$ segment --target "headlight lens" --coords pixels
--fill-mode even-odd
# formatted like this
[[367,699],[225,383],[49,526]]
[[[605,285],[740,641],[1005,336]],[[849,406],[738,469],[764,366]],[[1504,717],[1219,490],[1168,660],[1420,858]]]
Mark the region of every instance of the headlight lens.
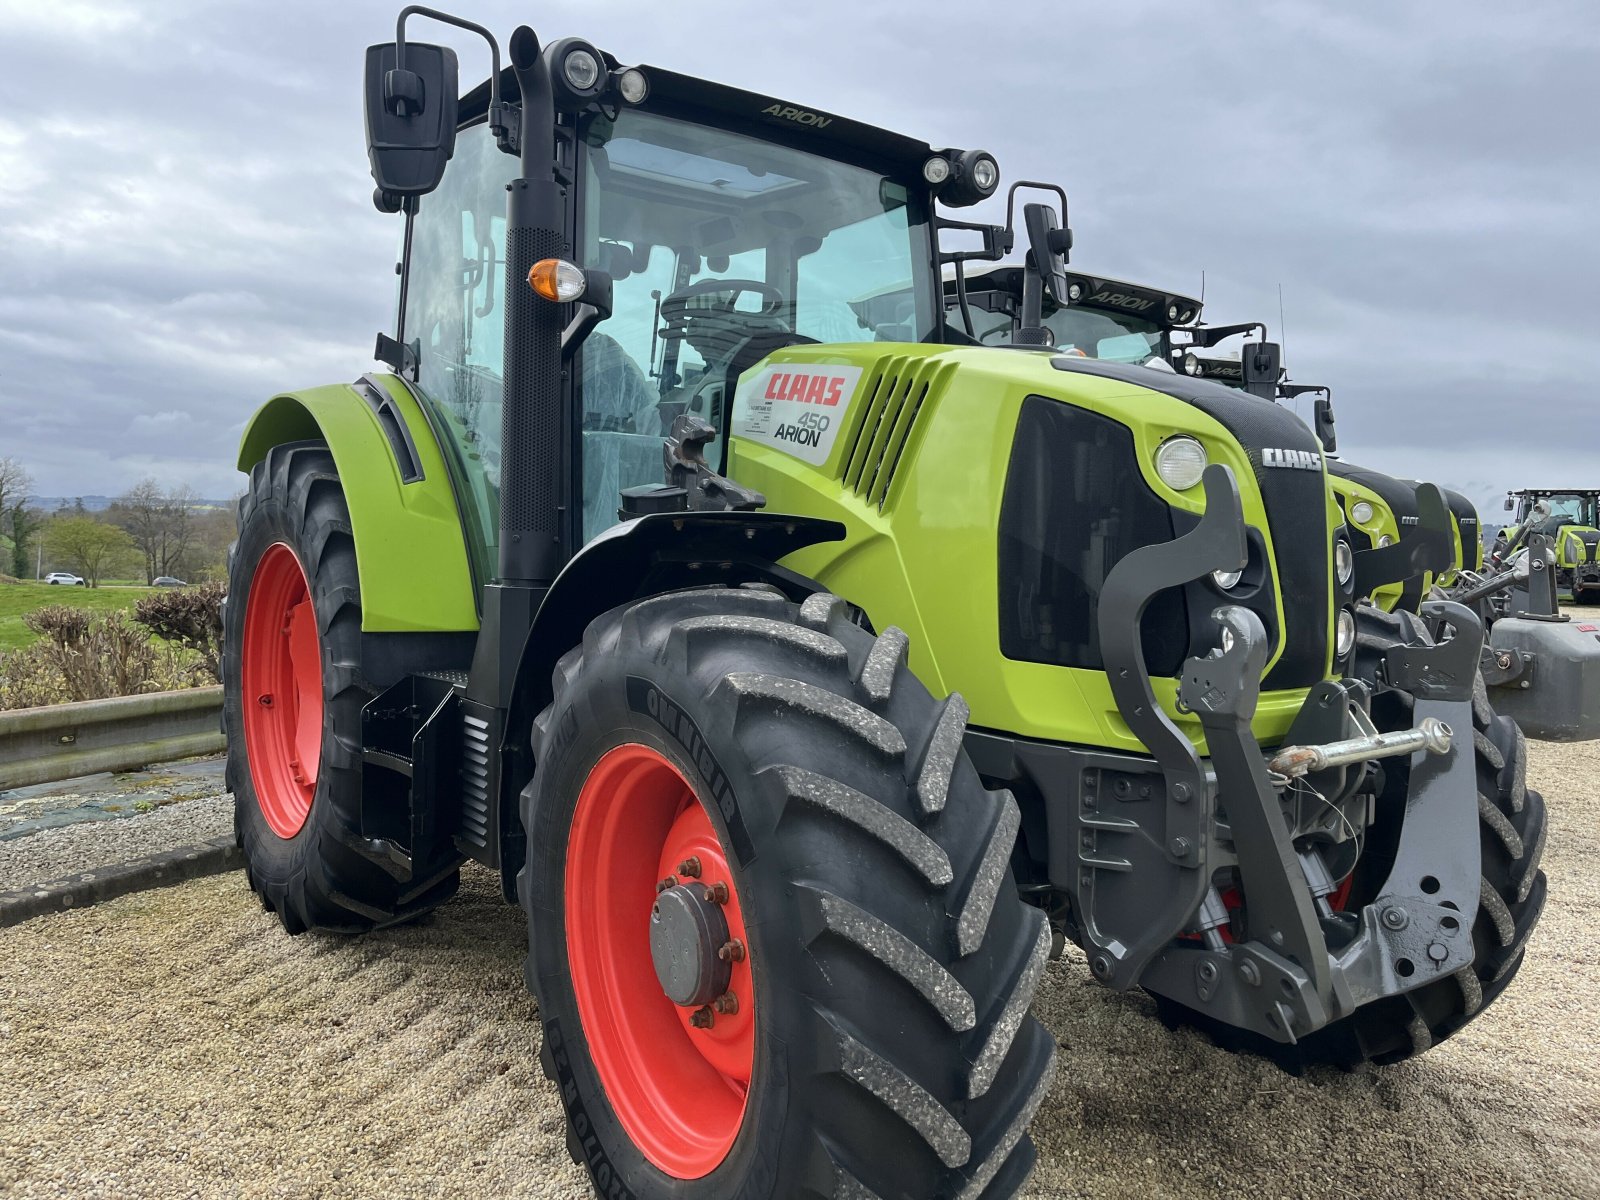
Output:
[[1184,435],[1178,435],[1167,439],[1159,446],[1154,455],[1155,468],[1159,478],[1170,487],[1177,491],[1184,491],[1198,484],[1209,461],[1204,447],[1197,439]]
[[1223,590],[1230,590],[1239,584],[1242,577],[1242,570],[1235,570],[1231,571],[1217,570],[1212,573],[1212,578],[1216,585]]
[[1374,518],[1374,509],[1371,503],[1364,500],[1357,500],[1351,507],[1350,513],[1353,520],[1358,524],[1367,524]]
[[627,68],[619,74],[617,81],[618,93],[625,102],[631,105],[641,104],[648,95],[648,82],[644,73],[636,68]]
[[1348,609],[1341,609],[1338,613],[1336,635],[1336,657],[1343,659],[1349,654],[1355,645],[1356,635],[1356,622],[1354,614]]
[[563,70],[567,83],[576,91],[582,92],[593,88],[600,78],[600,64],[595,55],[584,49],[577,49],[567,55],[563,64]]
[[1380,548],[1385,548],[1394,544],[1394,540],[1390,535],[1384,534],[1377,539],[1377,546]]
[[1198,356],[1191,352],[1184,355],[1183,362],[1184,369],[1186,373],[1193,376],[1199,376],[1202,372],[1202,365]]
[[972,166],[972,180],[979,190],[986,193],[992,191],[998,183],[999,177],[997,164],[992,158],[981,157]]
[[1349,543],[1341,538],[1335,542],[1335,566],[1337,579],[1340,585],[1348,585],[1353,577],[1353,552]]
[[925,162],[922,171],[925,181],[932,186],[936,186],[946,181],[951,173],[951,167],[949,162],[945,157],[936,155]]

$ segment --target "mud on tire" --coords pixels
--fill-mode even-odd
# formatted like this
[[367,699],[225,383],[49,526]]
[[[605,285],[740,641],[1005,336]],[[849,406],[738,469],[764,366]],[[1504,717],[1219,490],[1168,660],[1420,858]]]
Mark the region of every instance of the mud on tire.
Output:
[[[457,888],[459,859],[431,865],[416,882],[401,882],[403,871],[377,842],[361,837],[361,711],[374,692],[361,676],[361,602],[351,522],[334,460],[322,442],[300,442],[276,446],[251,471],[249,489],[239,503],[239,538],[230,552],[228,597],[225,603],[224,720],[228,742],[227,783],[235,798],[235,838],[245,854],[247,880],[267,910],[276,913],[287,931],[296,934],[312,929],[354,933],[414,918],[449,898]],[[291,838],[276,834],[264,815],[244,736],[245,705],[261,699],[242,695],[245,620],[256,569],[270,549],[280,545],[290,548],[304,573],[320,639],[323,726],[315,792],[303,825]]]
[[[538,769],[521,802],[530,851],[518,885],[531,929],[527,974],[545,1025],[544,1068],[561,1091],[569,1122],[568,1146],[606,1197],[995,1197],[1012,1195],[1031,1171],[1035,1152],[1025,1129],[1047,1093],[1053,1068],[1053,1041],[1026,1011],[1051,947],[1043,914],[1019,900],[1008,865],[1019,816],[1011,795],[986,791],[960,749],[967,711],[959,696],[936,702],[906,667],[906,635],[891,627],[876,639],[849,621],[841,601],[818,594],[799,607],[771,591],[706,589],[647,599],[600,616],[554,672],[554,699],[533,732]],[[628,1136],[601,1083],[589,1040],[608,1033],[584,1027],[569,970],[567,905],[584,903],[585,880],[567,877],[566,849],[579,793],[601,756],[631,743],[670,759],[701,800],[725,848],[749,932],[756,1026],[752,1074],[741,1124],[724,1157],[699,1178],[672,1177],[656,1166]],[[649,921],[649,887],[639,911]]]

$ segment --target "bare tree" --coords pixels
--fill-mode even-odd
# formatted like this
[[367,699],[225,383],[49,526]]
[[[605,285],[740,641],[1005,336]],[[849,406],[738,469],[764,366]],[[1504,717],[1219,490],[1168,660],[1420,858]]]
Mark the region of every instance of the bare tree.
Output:
[[0,457],[0,520],[13,507],[27,499],[32,485],[32,480],[29,473],[17,459],[10,457]]
[[142,481],[114,501],[108,512],[110,519],[128,534],[143,555],[147,583],[176,569],[188,549],[194,530],[193,510],[196,498],[192,490],[186,484],[163,490],[156,480],[150,478]]

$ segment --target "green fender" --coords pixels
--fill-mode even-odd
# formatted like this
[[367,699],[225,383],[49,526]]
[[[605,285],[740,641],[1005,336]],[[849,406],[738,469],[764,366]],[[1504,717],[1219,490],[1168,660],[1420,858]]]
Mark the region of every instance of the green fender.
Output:
[[376,411],[352,385],[338,384],[277,395],[256,412],[243,433],[237,467],[248,473],[276,444],[311,439],[326,441],[334,458],[350,511],[360,579],[364,631],[373,632],[477,631],[479,620],[463,527],[443,453],[417,400],[394,375],[370,376],[387,393],[405,424],[423,477],[406,483]]

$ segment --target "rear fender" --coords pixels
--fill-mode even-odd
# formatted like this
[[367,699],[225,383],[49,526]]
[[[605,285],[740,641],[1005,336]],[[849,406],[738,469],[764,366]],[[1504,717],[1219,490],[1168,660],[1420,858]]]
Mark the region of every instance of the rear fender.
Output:
[[325,442],[333,455],[350,512],[360,582],[364,632],[372,633],[470,632],[478,629],[479,618],[462,523],[443,453],[417,398],[392,374],[368,375],[354,385],[331,385],[278,395],[256,412],[244,431],[237,466],[247,473],[275,444],[312,439]]

